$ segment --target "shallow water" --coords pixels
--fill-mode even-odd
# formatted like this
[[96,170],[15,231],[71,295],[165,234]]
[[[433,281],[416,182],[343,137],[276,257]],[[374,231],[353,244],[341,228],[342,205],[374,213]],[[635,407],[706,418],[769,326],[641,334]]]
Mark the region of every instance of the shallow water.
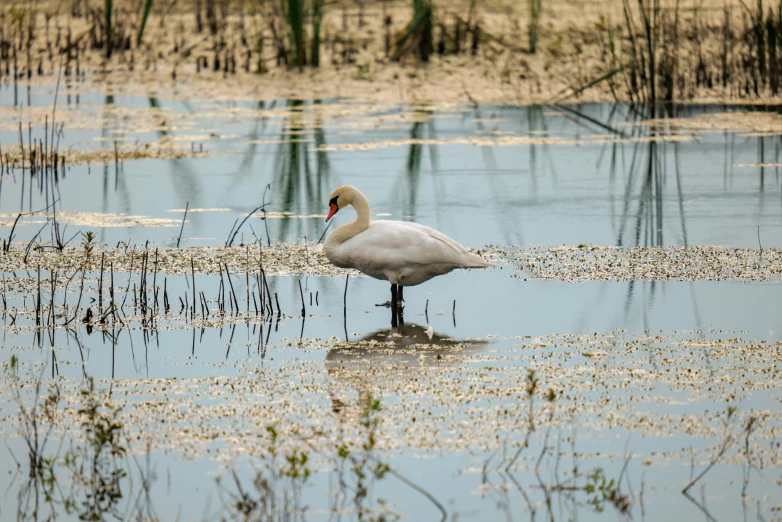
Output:
[[[191,209],[182,235],[183,245],[224,244],[233,223],[261,204],[265,187],[270,183],[268,233],[272,239],[290,241],[321,236],[329,192],[341,184],[356,184],[368,197],[375,213],[385,219],[411,219],[435,227],[475,248],[485,244],[595,244],[632,246],[717,244],[738,247],[758,247],[758,229],[764,247],[780,246],[780,139],[733,125],[737,132],[659,126],[653,142],[643,116],[624,106],[440,108],[427,106],[365,105],[337,100],[222,103],[184,99],[175,92],[145,97],[121,93],[109,96],[81,87],[79,97],[58,93],[60,119],[67,119],[59,147],[112,151],[114,141],[134,149],[161,142],[186,151],[206,148],[206,158],[126,161],[116,169],[113,161],[73,166],[57,188],[62,212],[87,212],[72,228],[96,230],[102,242],[149,241],[168,246],[175,242],[186,205]],[[45,193],[22,194],[21,181],[6,181],[0,193],[0,205],[6,215],[46,207]],[[680,119],[712,113],[746,114],[763,109],[750,106],[683,106],[672,111]],[[99,214],[153,218],[158,229],[116,219],[109,228]],[[53,88],[34,88],[30,100],[34,105],[51,106]],[[245,240],[266,235],[264,224],[255,216],[243,230]],[[18,128],[10,123],[0,134],[0,144],[19,143]],[[0,105],[13,104],[9,86],[0,89]],[[11,107],[8,114],[20,116],[26,131],[29,112]],[[30,238],[40,226],[30,223],[17,239]]]
[[[14,520],[26,486],[25,453],[13,390],[21,389],[22,403],[31,407],[35,378],[58,386],[64,403],[55,438],[80,441],[77,413],[86,376],[94,378],[100,396],[123,407],[120,420],[131,435],[133,458],[122,462],[136,485],[122,484],[133,512],[148,450],[154,477],[150,503],[160,520],[232,517],[232,467],[250,491],[253,474],[267,464],[266,425],[277,426],[284,448],[310,451],[312,471],[297,505],[309,505],[308,518],[333,518],[328,496],[337,481],[337,447],[347,439],[353,455],[362,455],[362,403],[379,399],[376,458],[437,499],[451,517],[478,520],[642,518],[773,519],[781,504],[779,448],[780,289],[778,281],[591,281],[575,283],[531,279],[502,260],[498,269],[454,273],[406,290],[405,327],[390,327],[390,310],[374,305],[388,299],[388,284],[363,277],[342,278],[310,275],[269,277],[270,290],[279,297],[282,316],[260,317],[245,302],[245,278],[234,277],[241,314],[206,326],[183,317],[177,303],[151,327],[133,319],[88,333],[84,326],[35,330],[30,294],[8,293],[8,306],[17,316],[3,315],[0,427],[16,460],[0,458],[1,520]],[[220,103],[186,99],[174,92],[146,96],[104,93],[97,84],[60,91],[57,106],[66,124],[60,148],[113,149],[113,143],[178,143],[206,154],[195,158],[130,160],[72,166],[56,185],[58,212],[69,231],[94,230],[103,243],[131,242],[140,248],[175,245],[185,206],[189,208],[181,245],[224,245],[232,224],[262,203],[267,183],[267,220],[253,216],[234,242],[297,242],[321,236],[329,191],[346,182],[361,188],[381,218],[410,219],[438,228],[468,246],[545,244],[647,246],[722,245],[740,247],[780,247],[781,205],[777,135],[757,137],[750,128],[697,132],[675,123],[650,142],[648,125],[628,107],[604,105],[538,108],[497,107],[371,106],[336,100]],[[439,511],[421,491],[387,474],[372,484],[368,502],[415,520],[440,519]],[[16,213],[45,207],[52,199],[17,172],[2,177],[0,235],[6,238]],[[673,111],[679,119],[758,108],[686,106]],[[20,221],[16,240],[27,242],[47,220],[33,215]],[[724,442],[727,450],[687,497],[680,490],[708,464]],[[219,276],[197,274],[198,286],[210,299],[218,294]],[[172,302],[191,289],[186,276],[167,277]],[[0,89],[0,105],[12,114],[25,114],[6,85]],[[32,88],[29,101],[46,108],[52,102],[53,88]],[[10,124],[0,131],[3,152],[19,138]],[[15,387],[8,359],[16,355],[23,388]],[[347,491],[344,511],[355,518],[356,492]],[[532,368],[540,384],[532,400],[526,392]],[[84,297],[94,307],[96,273]],[[60,481],[70,476],[62,464]]]

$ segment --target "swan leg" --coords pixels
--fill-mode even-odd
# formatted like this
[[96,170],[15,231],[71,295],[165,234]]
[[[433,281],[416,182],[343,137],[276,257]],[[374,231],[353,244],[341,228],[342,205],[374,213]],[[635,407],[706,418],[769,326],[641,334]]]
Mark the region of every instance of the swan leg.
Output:
[[390,305],[392,313],[391,326],[395,328],[398,324],[398,312],[397,289],[397,285],[392,283],[391,288],[391,301]]
[[398,298],[400,303],[404,302],[403,292],[403,288],[405,288],[401,285],[398,285]]

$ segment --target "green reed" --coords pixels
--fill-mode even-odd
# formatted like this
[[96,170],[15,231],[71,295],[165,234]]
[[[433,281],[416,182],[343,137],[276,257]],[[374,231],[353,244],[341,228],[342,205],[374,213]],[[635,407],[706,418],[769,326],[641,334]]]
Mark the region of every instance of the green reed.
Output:
[[137,48],[141,44],[145,27],[153,4],[153,0],[145,0],[144,3],[137,38],[136,43]]

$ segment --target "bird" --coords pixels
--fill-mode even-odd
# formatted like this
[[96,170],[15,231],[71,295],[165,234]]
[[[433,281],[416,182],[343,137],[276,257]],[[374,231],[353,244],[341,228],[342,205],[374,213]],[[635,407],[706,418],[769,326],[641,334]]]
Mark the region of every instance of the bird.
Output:
[[488,268],[494,266],[449,237],[434,229],[417,223],[387,220],[371,221],[370,206],[366,197],[355,187],[346,184],[331,192],[327,222],[340,210],[351,205],[356,212],[356,219],[335,229],[326,239],[322,250],[327,259],[337,267],[355,269],[373,278],[391,282],[391,307],[395,309],[403,298],[403,288],[421,284],[437,276],[446,274],[455,269]]

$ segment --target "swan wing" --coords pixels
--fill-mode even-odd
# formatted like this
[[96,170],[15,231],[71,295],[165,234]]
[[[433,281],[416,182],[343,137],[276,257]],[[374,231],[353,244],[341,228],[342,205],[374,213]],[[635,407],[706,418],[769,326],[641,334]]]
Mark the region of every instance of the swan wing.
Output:
[[414,285],[457,268],[481,268],[491,265],[453,240],[429,227],[404,222],[390,221],[379,221],[371,223],[368,228],[333,249],[330,258],[338,266],[355,268],[373,277],[407,285]]
[[412,222],[406,222],[388,221],[388,223],[397,223],[401,226],[405,227],[409,227],[419,231],[433,238],[446,244],[460,254],[470,254],[469,250],[456,241],[442,233],[430,227]]
[[455,251],[459,253],[461,265],[460,268],[480,268],[493,267],[494,265],[486,261],[478,255],[473,253],[465,247],[456,241],[442,233],[436,230],[421,224],[409,222],[392,222],[399,223],[404,226],[408,226],[418,230],[437,240],[446,244]]

